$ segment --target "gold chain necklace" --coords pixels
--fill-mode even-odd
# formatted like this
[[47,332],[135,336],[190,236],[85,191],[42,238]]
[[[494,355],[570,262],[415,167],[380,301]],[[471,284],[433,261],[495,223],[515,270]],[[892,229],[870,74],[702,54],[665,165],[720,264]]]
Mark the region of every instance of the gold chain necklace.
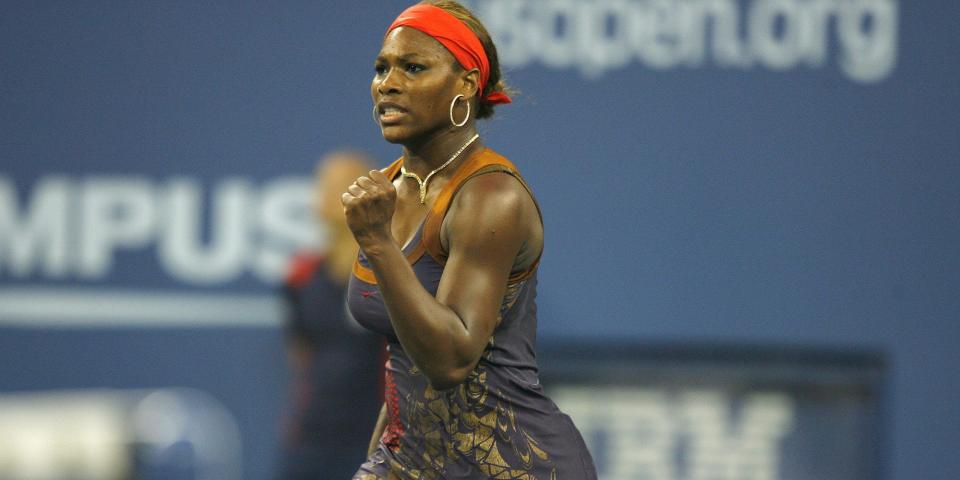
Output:
[[427,191],[427,185],[433,175],[446,167],[451,163],[470,145],[479,138],[479,134],[476,134],[461,147],[443,164],[429,173],[423,181],[416,173],[406,171],[403,165],[401,167],[401,172],[403,177],[411,178],[417,181],[419,186],[419,196],[421,205],[425,204],[425,199]]

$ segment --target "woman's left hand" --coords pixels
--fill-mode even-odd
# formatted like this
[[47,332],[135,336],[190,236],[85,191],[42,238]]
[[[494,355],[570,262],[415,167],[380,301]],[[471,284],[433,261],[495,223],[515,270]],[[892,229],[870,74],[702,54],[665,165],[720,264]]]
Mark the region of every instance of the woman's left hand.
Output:
[[390,230],[392,217],[394,213],[397,193],[395,188],[384,173],[378,170],[373,170],[366,176],[359,177],[347,190],[341,197],[347,224],[361,248],[367,247],[385,241],[393,242]]

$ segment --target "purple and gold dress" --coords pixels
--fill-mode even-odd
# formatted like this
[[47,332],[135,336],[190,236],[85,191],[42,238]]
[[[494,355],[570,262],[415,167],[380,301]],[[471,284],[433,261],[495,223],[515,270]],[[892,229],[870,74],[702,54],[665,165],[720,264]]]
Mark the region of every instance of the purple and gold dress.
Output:
[[[385,336],[388,341],[389,359],[386,365],[385,394],[388,422],[377,448],[354,476],[355,480],[511,479],[522,480],[596,480],[595,466],[581,436],[572,422],[545,394],[539,382],[535,350],[536,330],[536,262],[528,268],[511,275],[499,312],[499,322],[476,367],[461,385],[446,391],[435,391],[404,350],[395,334],[372,271],[361,252],[348,288],[348,301],[351,312],[362,325]],[[447,257],[440,244],[440,226],[453,198],[466,181],[478,175],[502,172],[513,176],[526,186],[513,164],[490,149],[485,149],[469,157],[457,170],[437,199],[404,253],[424,288],[435,296]],[[401,159],[384,171],[391,180],[400,172]]]

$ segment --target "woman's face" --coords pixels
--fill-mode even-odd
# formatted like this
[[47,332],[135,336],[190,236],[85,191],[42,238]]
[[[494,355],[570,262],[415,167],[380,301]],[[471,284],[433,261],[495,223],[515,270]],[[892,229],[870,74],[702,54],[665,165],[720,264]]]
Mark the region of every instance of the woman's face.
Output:
[[384,138],[391,143],[406,143],[423,139],[440,130],[450,126],[449,107],[452,100],[463,86],[459,75],[454,66],[456,59],[441,44],[429,36],[413,28],[400,27],[391,31],[385,39],[375,63],[375,74],[371,86],[371,93]]

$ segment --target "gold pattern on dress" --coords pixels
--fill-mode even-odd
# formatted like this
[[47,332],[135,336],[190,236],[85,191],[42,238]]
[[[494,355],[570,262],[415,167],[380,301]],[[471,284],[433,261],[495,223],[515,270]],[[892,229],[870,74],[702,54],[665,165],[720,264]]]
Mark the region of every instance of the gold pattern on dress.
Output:
[[[403,444],[390,464],[391,472],[404,480],[441,480],[448,466],[466,460],[490,479],[505,480],[556,480],[556,471],[548,454],[540,448],[539,442],[526,431],[519,422],[512,403],[500,389],[491,391],[485,361],[490,361],[494,353],[495,334],[490,340],[478,364],[463,383],[451,390],[438,392],[427,384],[419,397],[411,393],[407,393],[403,424],[408,428],[404,436],[417,444],[419,458],[410,458],[418,453],[404,450]],[[498,320],[502,319],[518,299],[525,281],[508,285],[499,311]],[[538,465],[550,469],[550,479],[538,478],[531,471]],[[412,367],[407,372],[412,376],[422,375],[419,369]],[[508,452],[512,453],[510,461],[503,455]],[[420,469],[410,467],[417,464]]]
[[[438,392],[428,386],[423,390],[423,400],[412,399],[407,414],[408,436],[419,443],[420,461],[402,463],[422,465],[424,470],[407,469],[394,464],[395,471],[404,473],[404,478],[426,480],[442,479],[446,467],[464,458],[489,478],[508,480],[539,480],[531,472],[536,464],[550,465],[550,456],[540,448],[537,441],[516,421],[516,414],[499,389],[494,396],[485,384],[487,372],[481,365],[473,372],[465,383],[448,392]],[[518,463],[512,463],[503,456],[510,450]],[[495,396],[495,405],[491,406],[484,402]],[[397,458],[406,457],[402,447]]]

